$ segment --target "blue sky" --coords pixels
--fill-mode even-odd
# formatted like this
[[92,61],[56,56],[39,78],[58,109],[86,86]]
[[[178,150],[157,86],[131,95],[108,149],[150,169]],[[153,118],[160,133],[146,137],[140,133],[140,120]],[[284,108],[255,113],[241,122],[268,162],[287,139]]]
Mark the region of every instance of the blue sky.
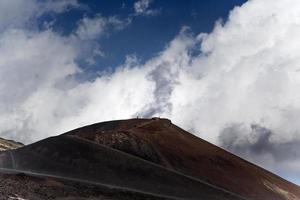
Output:
[[300,78],[299,74],[300,58],[300,1],[290,0],[253,0],[249,1],[235,0],[187,0],[181,1],[159,0],[108,1],[50,0],[0,0],[0,136],[23,142],[27,144],[44,138],[62,133],[78,127],[102,121],[136,117],[150,117],[157,116],[169,118],[174,123],[203,139],[227,149],[296,183],[300,183]]
[[105,54],[105,56],[98,58],[96,64],[94,64],[93,70],[102,70],[108,67],[115,67],[124,63],[126,55],[135,54],[142,62],[150,58],[155,56],[158,52],[162,51],[167,44],[179,33],[180,29],[184,26],[190,27],[192,32],[196,34],[202,32],[211,32],[217,20],[226,20],[230,11],[234,6],[238,6],[245,2],[245,0],[212,0],[208,1],[202,0],[198,0],[176,1],[176,3],[170,0],[164,1],[154,1],[149,5],[149,9],[157,11],[156,14],[144,16],[132,16],[134,13],[134,5],[135,1],[83,1],[78,1],[85,5],[85,8],[72,10],[68,12],[53,16],[44,17],[49,20],[56,20],[53,27],[56,31],[68,34],[75,29],[78,21],[84,16],[93,17],[97,14],[101,14],[102,17],[116,16],[120,18],[132,18],[132,23],[121,31],[112,32],[105,37],[99,40],[101,43],[101,48]]

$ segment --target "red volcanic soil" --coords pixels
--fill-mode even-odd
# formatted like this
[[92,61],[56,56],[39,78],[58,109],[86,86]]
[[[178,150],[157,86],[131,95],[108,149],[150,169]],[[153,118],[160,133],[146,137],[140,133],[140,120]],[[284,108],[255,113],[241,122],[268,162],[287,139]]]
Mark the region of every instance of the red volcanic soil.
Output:
[[[121,130],[139,129],[143,126],[149,126],[156,121],[148,120],[131,120],[127,121],[115,121],[106,123],[102,123],[83,128],[58,136],[45,139],[30,145],[13,150],[7,151],[0,153],[0,173],[13,175],[9,178],[4,178],[0,176],[0,192],[4,192],[5,197],[8,197],[7,191],[18,194],[20,198],[28,199],[53,199],[60,189],[68,193],[75,194],[71,197],[78,199],[83,196],[75,196],[87,193],[83,191],[80,193],[81,187],[76,185],[91,185],[98,186],[93,189],[86,191],[90,193],[97,190],[98,187],[105,188],[108,190],[114,189],[118,194],[121,191],[126,191],[125,195],[114,199],[126,199],[129,194],[133,194],[130,199],[158,199],[197,200],[201,199],[206,200],[242,200],[245,199],[233,193],[210,184],[202,180],[184,174],[169,167],[165,167],[157,164],[164,156],[155,150],[155,146],[146,140],[128,135],[119,136],[114,134]],[[20,173],[39,178],[47,178],[73,182],[75,186],[65,185],[61,188],[54,188],[47,185],[42,181],[38,183],[32,179],[28,181],[20,179],[14,179],[15,173]],[[99,141],[120,141],[121,146],[125,147],[129,150],[132,149],[135,154],[131,154],[103,144]],[[156,126],[149,129],[146,134],[159,130],[164,127]],[[111,138],[102,140],[100,135]],[[36,197],[39,194],[46,198]],[[151,163],[152,158],[158,159]],[[177,157],[172,160],[177,163]],[[46,195],[50,192],[51,198]],[[29,198],[31,194],[35,198]],[[169,160],[166,160],[169,164],[171,164]],[[25,189],[29,186],[30,190]]]
[[295,200],[300,199],[300,191],[299,187],[259,167],[197,137],[172,124],[170,120],[157,118],[151,119],[135,119],[104,122],[80,128],[55,137],[51,137],[17,149],[0,152],[0,199],[106,199],[115,200],[138,199],[142,200],[146,199],[209,200]]
[[137,119],[113,121],[100,123],[88,126],[66,133],[66,135],[70,135],[88,140],[96,144],[104,145],[157,164],[169,169],[174,170],[207,182],[233,192],[249,199],[270,200],[293,200],[300,199],[300,187],[289,182],[267,171],[232,154],[195,136],[172,124],[170,120],[164,119],[155,118],[151,119]]

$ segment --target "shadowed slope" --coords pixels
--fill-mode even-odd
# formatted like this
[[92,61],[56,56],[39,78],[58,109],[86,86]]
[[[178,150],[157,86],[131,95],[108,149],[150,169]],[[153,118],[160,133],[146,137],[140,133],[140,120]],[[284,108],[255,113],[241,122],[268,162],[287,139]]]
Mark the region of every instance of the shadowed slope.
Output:
[[[85,181],[96,184],[100,184],[112,188],[116,187],[126,190],[149,194],[156,196],[164,196],[171,199],[175,198],[184,199],[241,200],[242,198],[208,184],[202,182],[198,180],[164,168],[139,158],[90,141],[73,135],[66,135],[49,138],[33,144],[15,150],[4,152],[0,155],[0,164],[2,168],[18,170],[28,174],[32,173],[43,176],[52,176],[64,178],[71,178],[76,180]],[[105,125],[105,129],[112,127],[113,123]],[[130,123],[125,125],[130,126]]]
[[267,199],[278,200],[287,199],[289,200],[300,199],[300,188],[293,184],[269,172],[246,161],[191,134],[174,125],[168,119],[162,119],[154,118],[150,120],[144,119],[121,120],[117,121],[100,123],[78,129],[67,133],[67,135],[72,135],[86,139],[98,144],[102,144],[155,163],[163,166],[206,181],[252,199]]
[[19,173],[4,171],[0,172],[0,200],[11,200],[15,199],[22,200],[146,200],[171,200],[171,199],[149,194],[141,193],[134,191],[123,190],[119,188],[113,188],[101,185],[93,184],[90,183],[64,179],[53,177],[32,175],[23,173]]

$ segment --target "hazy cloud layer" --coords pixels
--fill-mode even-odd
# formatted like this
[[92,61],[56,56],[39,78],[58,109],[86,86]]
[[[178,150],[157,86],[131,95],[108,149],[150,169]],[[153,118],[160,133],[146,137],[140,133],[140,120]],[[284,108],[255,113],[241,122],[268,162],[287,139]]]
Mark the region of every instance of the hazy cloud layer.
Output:
[[[126,28],[126,20],[97,15],[93,18],[84,18],[78,22],[78,28],[69,36],[62,36],[51,29],[37,31],[29,21],[41,15],[41,11],[36,9],[39,4],[33,0],[19,11],[11,10],[21,16],[1,18],[0,25],[0,131],[2,136],[26,142],[30,142],[84,125],[100,121],[139,116],[151,116],[156,115],[170,118],[185,129],[193,130],[195,134],[214,143],[218,143],[229,149],[279,173],[297,177],[300,173],[299,143],[300,137],[300,76],[299,72],[300,66],[300,2],[292,0],[252,0],[231,11],[228,22],[217,22],[212,33],[195,35],[186,27],[155,57],[142,64],[132,56],[128,56],[127,61],[112,73],[104,72],[93,80],[80,81],[75,77],[79,75],[84,76],[84,72],[75,61],[79,59],[91,59],[82,51],[87,45],[90,52],[102,54],[97,41],[107,31]],[[62,12],[79,5],[71,1],[65,1],[69,3],[51,10]],[[0,14],[5,9],[17,7],[10,5],[0,6]],[[11,2],[21,5],[24,1],[16,0]],[[147,11],[148,5],[140,8],[141,12]],[[45,8],[43,12],[50,12]]]

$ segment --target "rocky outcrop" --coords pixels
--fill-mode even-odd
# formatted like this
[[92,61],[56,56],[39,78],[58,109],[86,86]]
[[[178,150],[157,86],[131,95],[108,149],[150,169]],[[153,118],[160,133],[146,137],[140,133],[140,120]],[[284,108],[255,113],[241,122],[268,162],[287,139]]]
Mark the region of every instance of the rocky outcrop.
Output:
[[25,145],[21,144],[23,143],[16,142],[12,140],[8,140],[3,138],[0,138],[0,151],[10,150],[12,149],[16,149]]

